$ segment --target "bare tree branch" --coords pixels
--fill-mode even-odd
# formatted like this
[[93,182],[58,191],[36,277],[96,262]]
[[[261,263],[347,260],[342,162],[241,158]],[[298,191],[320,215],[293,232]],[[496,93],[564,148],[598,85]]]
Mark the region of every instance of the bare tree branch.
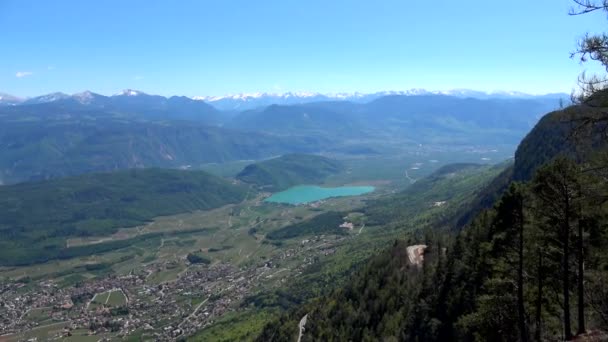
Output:
[[608,10],[608,1],[606,0],[599,1],[585,0],[572,0],[578,6],[570,8],[569,15],[580,15],[600,10]]

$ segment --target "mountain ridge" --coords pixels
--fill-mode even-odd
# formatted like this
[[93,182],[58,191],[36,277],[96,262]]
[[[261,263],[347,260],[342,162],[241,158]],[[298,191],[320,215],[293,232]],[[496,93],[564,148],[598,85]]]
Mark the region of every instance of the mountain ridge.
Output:
[[[406,90],[392,90],[372,92],[340,92],[334,93],[306,92],[300,91],[279,93],[265,92],[241,93],[216,96],[191,96],[190,99],[210,103],[220,110],[243,110],[252,109],[273,104],[285,105],[292,104],[299,104],[311,102],[340,101],[349,101],[359,103],[367,103],[384,96],[397,95],[409,96],[432,95],[442,95],[469,98],[489,99],[494,98],[538,98],[569,99],[569,95],[565,93],[534,94],[517,91],[482,91],[467,89],[435,90],[428,90],[420,88],[413,88]],[[101,97],[110,98],[122,96],[158,96],[167,99],[177,96],[186,97],[178,95],[164,96],[151,94],[138,90],[128,88],[111,95],[103,95],[87,90],[69,95],[63,92],[56,92],[30,97],[20,97],[0,92],[0,105],[24,105],[51,102],[77,97],[82,94],[91,94]]]
[[[97,247],[71,248],[65,243],[70,237],[108,235],[122,228],[145,224],[155,217],[197,210],[206,210],[241,201],[246,198],[247,188],[203,171],[192,171],[149,168],[141,170],[125,170],[114,172],[89,174],[59,179],[24,183],[1,187],[0,214],[0,265],[23,265],[55,259],[92,254]],[[111,242],[102,248],[111,247]]]
[[247,184],[253,184],[261,188],[272,191],[278,191],[283,190],[295,185],[308,184],[316,184],[321,182],[331,175],[338,173],[343,169],[343,165],[337,161],[322,156],[306,154],[288,154],[280,157],[263,161],[246,166],[235,178]]
[[263,92],[232,94],[220,96],[195,96],[193,99],[205,101],[222,110],[242,110],[253,109],[274,104],[282,105],[299,104],[314,102],[341,101],[349,101],[357,103],[368,103],[383,96],[398,95],[409,96],[432,95],[442,95],[459,97],[464,98],[477,98],[481,99],[502,98],[510,98],[514,99],[523,98],[527,99],[538,98],[551,98],[556,100],[563,99],[567,101],[569,95],[565,93],[531,94],[515,91],[489,91],[489,92],[464,89],[457,89],[441,91],[435,91],[417,88],[399,91],[383,91],[367,93],[359,92],[328,93],[310,92],[299,92],[271,93]]

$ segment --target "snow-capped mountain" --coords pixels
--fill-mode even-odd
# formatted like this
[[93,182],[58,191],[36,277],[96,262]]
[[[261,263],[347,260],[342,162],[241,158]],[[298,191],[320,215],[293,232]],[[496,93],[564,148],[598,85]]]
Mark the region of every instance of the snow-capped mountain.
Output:
[[315,102],[332,101],[349,101],[357,103],[364,103],[373,101],[381,97],[394,95],[409,96],[423,96],[438,95],[453,96],[463,98],[489,99],[492,98],[533,98],[537,97],[550,98],[568,98],[567,94],[561,93],[541,95],[536,95],[513,91],[499,91],[487,92],[464,89],[457,89],[442,91],[431,91],[419,88],[408,89],[410,90],[396,91],[384,91],[372,93],[362,93],[358,92],[350,93],[334,93],[326,94],[311,92],[289,92],[281,94],[273,93],[247,93],[222,96],[202,96],[192,97],[196,100],[201,100],[209,103],[221,110],[247,110],[267,106],[272,104],[287,105]]
[[[367,103],[385,96],[422,96],[443,95],[464,98],[489,99],[493,98],[510,99],[531,99],[535,98],[544,99],[569,99],[569,95],[560,93],[537,95],[514,91],[498,91],[488,92],[465,89],[457,89],[441,91],[431,91],[419,88],[414,88],[409,90],[395,91],[383,91],[371,93],[352,92],[334,93],[302,92],[270,93],[262,92],[237,94],[222,96],[194,96],[191,100],[203,101],[220,110],[231,111],[241,111],[264,107],[275,104],[280,105],[292,105],[315,102],[342,101],[348,101],[356,103]],[[106,96],[87,91],[70,95],[61,92],[57,92],[31,98],[23,99],[8,94],[0,93],[0,106],[13,105],[26,105],[46,103],[62,100],[71,99],[86,105],[94,104],[104,106],[110,103],[137,104],[147,103],[157,105],[163,105],[169,98],[156,95],[150,95],[138,90],[126,89],[111,96]]]
[[36,97],[30,98],[26,100],[21,104],[25,105],[38,104],[59,101],[57,100],[62,100],[70,98],[70,95],[60,92],[54,92],[56,93],[52,93]]
[[126,89],[121,92],[117,94],[113,95],[114,96],[133,96],[146,95],[145,93],[137,90],[130,89]]
[[[63,100],[72,99],[82,104],[90,104],[100,100],[108,100],[109,98],[122,97],[134,97],[142,95],[148,95],[143,92],[131,89],[126,89],[119,93],[109,97],[89,91],[86,91],[70,95],[60,92],[56,92],[48,94],[30,98],[23,100],[7,94],[0,94],[0,104],[11,101],[13,105],[20,104],[26,105],[48,103]],[[12,99],[17,99],[20,101],[10,100]]]
[[70,98],[81,104],[86,105],[95,105],[99,107],[103,107],[109,104],[111,98],[92,92],[88,90],[80,93],[73,94]]
[[9,94],[4,93],[0,93],[0,106],[10,106],[19,104],[24,101],[23,99]]
[[276,104],[286,105],[297,104],[308,102],[317,102],[334,100],[330,97],[323,94],[311,92],[289,92],[281,94],[273,93],[263,93],[248,93],[220,96],[202,96],[192,97],[196,100],[201,100],[209,103],[221,110],[246,110]]

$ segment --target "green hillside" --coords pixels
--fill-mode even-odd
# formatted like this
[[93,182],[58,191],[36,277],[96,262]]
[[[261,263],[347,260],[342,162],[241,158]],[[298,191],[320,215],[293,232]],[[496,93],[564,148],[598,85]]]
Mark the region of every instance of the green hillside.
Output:
[[290,105],[274,105],[261,109],[245,111],[234,117],[227,125],[240,130],[258,131],[284,135],[321,136],[349,139],[380,139],[384,142],[412,139],[418,142],[455,144],[508,142],[516,145],[524,134],[529,131],[543,114],[558,107],[558,101],[554,99],[477,99],[438,95],[407,96],[399,95],[382,96],[369,103],[324,102]]
[[10,184],[19,182],[68,176],[94,172],[105,172],[119,169],[156,167],[175,168],[189,165],[194,168],[206,163],[217,163],[244,159],[253,160],[290,152],[310,153],[318,151],[323,140],[301,137],[279,137],[253,132],[242,132],[211,126],[199,121],[185,121],[178,117],[158,117],[151,114],[137,116],[129,115],[109,109],[64,103],[46,103],[48,104],[0,107],[0,184]]
[[228,181],[201,171],[188,171],[153,169],[135,169],[111,173],[91,174],[55,180],[25,183],[0,187],[0,264],[7,265],[36,263],[56,258],[72,256],[65,244],[68,238],[111,234],[119,228],[143,224],[155,217],[202,209],[211,209],[230,203],[240,202],[244,199],[247,191],[245,187],[233,185]]
[[[604,199],[608,190],[606,176],[605,137],[602,133],[606,123],[606,116],[598,116],[605,108],[578,106],[546,115],[521,144],[513,166],[504,170],[470,203],[440,220],[432,221],[415,234],[406,234],[391,247],[374,257],[357,271],[344,286],[323,297],[305,303],[266,326],[258,341],[279,341],[292,339],[298,335],[298,321],[308,314],[303,340],[345,341],[366,341],[383,340],[458,341],[570,340],[575,335],[591,331],[602,341],[608,328],[608,295],[605,290],[608,266],[608,256],[604,246],[608,243],[607,212]],[[425,244],[424,260],[418,268],[409,261],[407,247],[415,244]],[[379,216],[389,222],[400,215],[399,207],[404,202],[392,201],[376,209],[390,214]],[[513,175],[525,183],[511,183]],[[458,223],[470,222],[461,230]]]
[[341,171],[343,167],[339,162],[321,156],[301,154],[291,154],[249,165],[246,167],[237,175],[237,179],[249,184],[254,184],[261,188],[271,191],[278,191],[283,190],[295,185],[304,184],[317,184],[322,182],[329,176],[337,173]]
[[[247,299],[248,305],[242,305],[251,309],[257,317],[263,317],[256,324],[270,320],[268,316],[296,307],[291,313],[281,316],[278,321],[268,327],[268,335],[263,335],[260,340],[271,340],[290,341],[297,337],[297,325],[302,316],[310,311],[310,305],[301,305],[311,300],[316,303],[315,298],[328,295],[330,290],[350,282],[360,268],[364,266],[369,258],[391,245],[398,236],[413,239],[420,234],[420,230],[448,226],[451,218],[468,206],[478,192],[504,169],[507,165],[496,166],[469,164],[453,164],[440,169],[429,177],[419,180],[415,184],[400,192],[369,201],[354,218],[357,228],[350,232],[336,228],[344,221],[343,217],[348,216],[348,212],[337,212],[329,211],[304,221],[282,227],[265,235],[271,243],[281,242],[288,244],[289,238],[298,241],[320,235],[347,237],[347,242],[337,248],[336,254],[321,258],[315,263],[304,269],[303,274],[286,283],[284,288],[262,291]],[[258,334],[261,329],[249,324],[253,321],[247,316],[237,316],[231,323],[214,325],[201,331],[192,341],[217,341],[250,340],[242,336],[246,334]],[[442,205],[434,204],[443,201]],[[275,327],[281,331],[274,331]]]
[[581,161],[590,157],[597,151],[607,146],[604,134],[606,130],[606,122],[599,119],[605,116],[605,102],[608,97],[608,91],[603,91],[595,94],[593,98],[588,102],[557,111],[543,117],[521,143],[516,151],[514,176],[515,180],[523,180],[530,179],[536,170],[542,165],[559,155],[563,155]]

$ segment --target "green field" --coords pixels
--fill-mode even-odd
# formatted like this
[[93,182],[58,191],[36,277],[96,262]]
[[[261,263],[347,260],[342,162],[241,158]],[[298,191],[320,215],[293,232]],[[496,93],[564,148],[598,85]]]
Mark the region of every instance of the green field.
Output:
[[89,310],[95,310],[101,307],[119,307],[127,304],[127,299],[125,295],[122,290],[113,290],[105,292],[96,294],[92,299],[89,305]]
[[119,290],[118,291],[114,291],[110,292],[110,296],[107,302],[107,305],[115,307],[122,306],[127,304],[127,299],[123,292]]
[[36,308],[32,309],[27,313],[26,318],[29,320],[36,322],[41,325],[43,325],[51,323],[51,316],[53,311],[53,307],[45,307],[43,308]]
[[12,335],[0,338],[0,341],[15,342],[26,341],[30,339],[35,339],[38,341],[43,341],[56,340],[76,342],[96,342],[105,338],[112,340],[116,339],[116,335],[110,333],[100,334],[92,336],[87,335],[90,333],[88,329],[77,329],[71,331],[72,336],[67,337],[63,337],[63,331],[68,322],[54,322],[56,323],[51,323],[37,327],[27,332]]

